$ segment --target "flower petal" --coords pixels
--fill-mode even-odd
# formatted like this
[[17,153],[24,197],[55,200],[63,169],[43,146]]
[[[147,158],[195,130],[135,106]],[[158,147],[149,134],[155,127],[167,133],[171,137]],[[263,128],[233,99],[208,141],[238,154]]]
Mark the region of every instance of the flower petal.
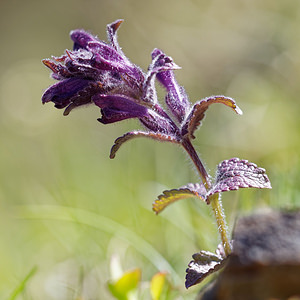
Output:
[[104,124],[112,123],[126,119],[131,118],[139,118],[145,116],[147,113],[147,108],[135,102],[135,99],[122,95],[114,95],[96,94],[92,99],[96,105],[102,109],[102,118],[97,120]]
[[[132,71],[132,66],[128,65],[123,62],[122,57],[112,56],[111,55],[110,60],[98,53],[94,53],[94,54],[91,60],[91,65],[99,70],[110,71],[116,71],[126,73],[126,72],[131,73]],[[93,43],[92,47],[96,46]]]
[[147,128],[151,131],[155,132],[159,132],[163,134],[179,137],[179,132],[178,127],[174,124],[172,120],[155,112],[154,110],[148,110],[147,114],[141,118],[140,119],[141,123]]
[[158,102],[157,101],[156,93],[154,84],[155,76],[157,73],[170,70],[179,69],[181,68],[173,62],[173,59],[162,52],[157,55],[157,56],[153,57],[152,62],[148,68],[148,72],[145,79],[143,90],[143,97],[146,101],[154,103]]
[[96,38],[91,34],[82,29],[78,29],[70,32],[70,36],[71,38],[74,42],[73,50],[83,49],[87,49],[88,42],[97,41],[99,40]]
[[[181,123],[185,118],[190,108],[190,104],[186,93],[183,87],[178,84],[175,78],[174,73],[171,69],[166,71],[163,71],[156,74],[156,79],[165,87],[168,92],[165,99],[166,103],[173,114],[177,119]],[[154,49],[152,53],[152,57],[153,59],[164,53],[158,49]]]
[[128,78],[130,82],[130,77],[135,79],[136,81],[140,81],[144,79],[143,73],[138,67],[133,64],[123,55],[117,51],[111,46],[106,44],[103,42],[97,41],[99,42],[92,42],[88,44],[88,49],[93,55],[90,61],[91,66],[97,69],[102,71],[106,71],[119,72],[124,74],[124,77]]
[[72,101],[72,97],[76,96],[79,91],[83,90],[90,85],[93,81],[85,79],[79,78],[69,78],[64,80],[63,80],[49,87],[45,92],[42,97],[42,103],[52,102],[54,103],[56,108],[60,109],[65,107],[69,105]]

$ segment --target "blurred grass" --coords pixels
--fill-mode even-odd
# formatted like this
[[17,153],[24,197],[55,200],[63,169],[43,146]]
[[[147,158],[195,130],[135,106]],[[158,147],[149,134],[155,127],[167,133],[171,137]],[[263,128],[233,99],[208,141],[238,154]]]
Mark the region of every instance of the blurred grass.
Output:
[[[223,198],[230,229],[238,215],[267,207],[284,208],[299,207],[299,96],[300,54],[299,30],[300,20],[300,4],[295,1],[208,1],[139,1],[135,0],[111,1],[33,1],[7,0],[0,3],[0,28],[2,40],[0,51],[1,68],[0,81],[0,131],[2,146],[0,150],[1,178],[0,193],[0,299],[8,299],[24,281],[25,286],[17,299],[92,299],[110,299],[106,286],[109,275],[109,258],[116,253],[121,257],[124,269],[142,268],[143,280],[149,280],[157,270],[155,257],[138,250],[144,242],[160,254],[182,280],[178,286],[182,299],[192,299],[199,288],[185,291],[183,287],[186,266],[192,254],[200,249],[214,250],[219,240],[209,208],[192,200],[175,203],[158,217],[151,212],[151,203],[163,189],[175,188],[197,179],[188,159],[178,147],[141,139],[125,144],[113,161],[108,158],[109,150],[115,138],[132,129],[137,128],[137,122],[131,121],[105,127],[97,123],[98,111],[91,108],[75,111],[67,118],[50,105],[42,106],[40,100],[43,90],[51,84],[48,71],[40,62],[42,58],[59,55],[72,46],[67,33],[73,28],[86,28],[104,39],[106,24],[118,18],[126,19],[119,32],[120,44],[130,59],[146,70],[152,49],[159,46],[183,68],[176,73],[180,83],[185,86],[192,102],[212,94],[223,94],[235,98],[245,114],[240,118],[222,106],[211,107],[203,125],[197,133],[195,144],[213,176],[217,162],[235,156],[248,159],[267,169],[273,187],[271,191],[242,190],[225,194]],[[99,216],[99,220],[109,220],[141,239],[135,243],[119,238],[122,231],[101,229],[101,224],[95,229],[80,221],[66,222],[55,214],[49,219],[50,206],[58,211],[74,211]],[[23,280],[35,265],[38,271],[27,281]],[[20,216],[20,206],[29,214]]]

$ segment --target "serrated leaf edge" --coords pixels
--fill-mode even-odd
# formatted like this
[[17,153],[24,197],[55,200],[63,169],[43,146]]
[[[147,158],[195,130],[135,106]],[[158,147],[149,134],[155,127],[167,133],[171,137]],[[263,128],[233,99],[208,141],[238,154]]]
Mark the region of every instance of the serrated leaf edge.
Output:
[[[209,197],[216,193],[231,191],[237,190],[241,188],[260,188],[258,189],[266,188],[270,189],[272,188],[271,183],[268,177],[264,168],[259,167],[254,163],[244,159],[240,159],[235,157],[221,162],[218,165],[215,183],[214,184],[211,188],[206,195],[206,198],[209,199]],[[224,164],[230,162],[228,161],[232,161],[234,163],[241,163],[249,167],[246,171],[250,173],[251,172],[250,167],[253,167],[255,171],[260,171],[261,177],[262,175],[265,180],[264,185],[259,186],[250,184],[245,184],[243,187],[243,184],[239,184],[235,186],[230,187],[226,186],[226,188],[221,191],[217,190],[218,191],[214,191],[218,184],[220,184],[224,179],[218,180],[219,173],[220,167]],[[238,176],[239,175],[235,175],[231,177]],[[258,173],[253,173],[256,174]],[[243,177],[246,178],[248,177]]]

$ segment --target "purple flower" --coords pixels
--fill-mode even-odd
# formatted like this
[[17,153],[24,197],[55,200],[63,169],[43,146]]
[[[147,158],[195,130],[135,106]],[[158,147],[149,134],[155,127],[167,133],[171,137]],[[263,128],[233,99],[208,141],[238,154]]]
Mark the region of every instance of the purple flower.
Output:
[[[55,107],[59,109],[65,108],[64,115],[67,115],[72,109],[83,105],[94,104],[101,108],[102,117],[98,120],[105,124],[119,121],[130,118],[139,118],[146,127],[151,130],[152,123],[146,120],[153,119],[154,112],[161,110],[157,107],[157,99],[154,84],[155,75],[159,72],[177,68],[172,59],[163,54],[159,60],[154,58],[152,63],[149,68],[149,72],[146,74],[137,66],[130,62],[124,54],[118,44],[116,34],[117,30],[121,24],[123,20],[118,20],[107,26],[108,43],[102,41],[87,32],[83,30],[75,30],[71,32],[70,36],[74,43],[72,51],[66,50],[66,53],[60,57],[52,57],[52,59],[44,59],[43,63],[52,70],[52,77],[59,81],[47,89],[42,97],[42,103],[53,102]],[[163,127],[157,124],[161,116],[154,120],[155,127]],[[172,123],[171,120],[164,120],[164,123]]]
[[[187,94],[182,86],[179,86],[175,78],[173,71],[169,70],[167,71],[161,72],[156,75],[157,80],[164,86],[167,92],[165,100],[167,105],[177,120],[181,123],[185,118],[190,108],[190,105]],[[155,48],[152,53],[152,59],[159,58],[163,54],[161,50]]]
[[[141,85],[144,79],[144,73],[127,59],[118,46],[116,36],[116,32],[122,21],[118,20],[108,26],[108,35],[109,43],[103,42],[83,30],[73,30],[70,35],[74,43],[73,51],[66,50],[66,54],[61,57],[43,60],[43,63],[52,70],[52,77],[60,82],[53,85],[46,90],[42,98],[42,103],[53,102],[56,108],[65,108],[65,116],[74,108],[79,106],[93,103],[106,111],[113,108],[111,103],[117,103],[118,98],[124,105],[117,105],[114,109],[113,118],[110,118],[110,113],[106,112],[106,118],[116,121],[126,118],[142,116],[145,111],[144,107],[138,108],[142,94]],[[106,101],[98,101],[103,96],[109,96]],[[128,107],[124,104],[127,103]]]
[[[122,137],[117,139],[111,153],[112,158],[123,142],[136,137],[143,136],[165,141],[184,144],[186,139],[194,138],[193,134],[200,124],[209,105],[213,103],[222,103],[239,112],[234,100],[223,96],[214,96],[198,101],[191,107],[185,89],[177,83],[173,71],[179,68],[170,57],[157,48],[152,51],[152,61],[145,73],[125,56],[117,41],[117,31],[123,21],[118,20],[106,26],[108,42],[102,41],[84,30],[75,30],[71,32],[70,37],[74,43],[73,50],[66,50],[64,55],[43,60],[44,64],[51,69],[53,78],[58,81],[47,89],[42,96],[42,103],[53,102],[55,107],[59,109],[64,109],[64,115],[68,115],[72,109],[85,105],[94,105],[101,109],[101,116],[98,120],[104,124],[112,123],[136,117],[148,131],[135,131],[127,133]],[[155,86],[155,79],[166,89],[165,103],[168,110],[164,109],[158,101]]]

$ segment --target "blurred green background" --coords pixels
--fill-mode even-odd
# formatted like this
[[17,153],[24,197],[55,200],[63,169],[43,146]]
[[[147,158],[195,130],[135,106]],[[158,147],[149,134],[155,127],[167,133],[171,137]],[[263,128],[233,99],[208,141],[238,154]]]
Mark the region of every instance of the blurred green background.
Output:
[[193,299],[201,286],[185,291],[184,284],[185,270],[192,254],[202,249],[213,251],[220,242],[209,207],[192,200],[179,201],[157,216],[151,211],[151,204],[164,189],[171,189],[198,180],[187,156],[176,146],[144,139],[138,139],[124,145],[113,161],[108,158],[110,148],[116,138],[126,132],[140,127],[136,121],[125,121],[119,124],[104,126],[96,121],[100,111],[91,107],[74,111],[66,118],[50,104],[42,106],[40,100],[43,91],[53,82],[40,59],[61,55],[65,49],[71,49],[69,30],[83,28],[97,34],[100,39],[106,39],[105,25],[119,18],[126,19],[118,33],[120,44],[129,58],[145,70],[150,62],[150,54],[154,47],[160,48],[173,58],[183,70],[176,71],[177,79],[186,89],[192,102],[214,94],[223,94],[234,98],[245,114],[241,117],[222,105],[216,105],[210,108],[195,141],[196,146],[212,175],[221,160],[236,157],[248,159],[267,169],[273,190],[243,190],[223,194],[223,202],[230,230],[238,216],[269,207],[292,208],[299,206],[299,163],[300,25],[300,3],[294,0],[278,1],[267,0],[221,1],[186,0],[149,1],[133,0],[67,0],[40,1],[3,0],[0,5],[1,56],[0,95],[1,154],[0,217],[0,299],[112,299],[107,289],[107,281],[111,278],[110,263],[112,257],[119,257],[124,270],[141,267],[143,281],[148,281],[158,270],[169,270],[169,280],[178,287],[173,299]]

